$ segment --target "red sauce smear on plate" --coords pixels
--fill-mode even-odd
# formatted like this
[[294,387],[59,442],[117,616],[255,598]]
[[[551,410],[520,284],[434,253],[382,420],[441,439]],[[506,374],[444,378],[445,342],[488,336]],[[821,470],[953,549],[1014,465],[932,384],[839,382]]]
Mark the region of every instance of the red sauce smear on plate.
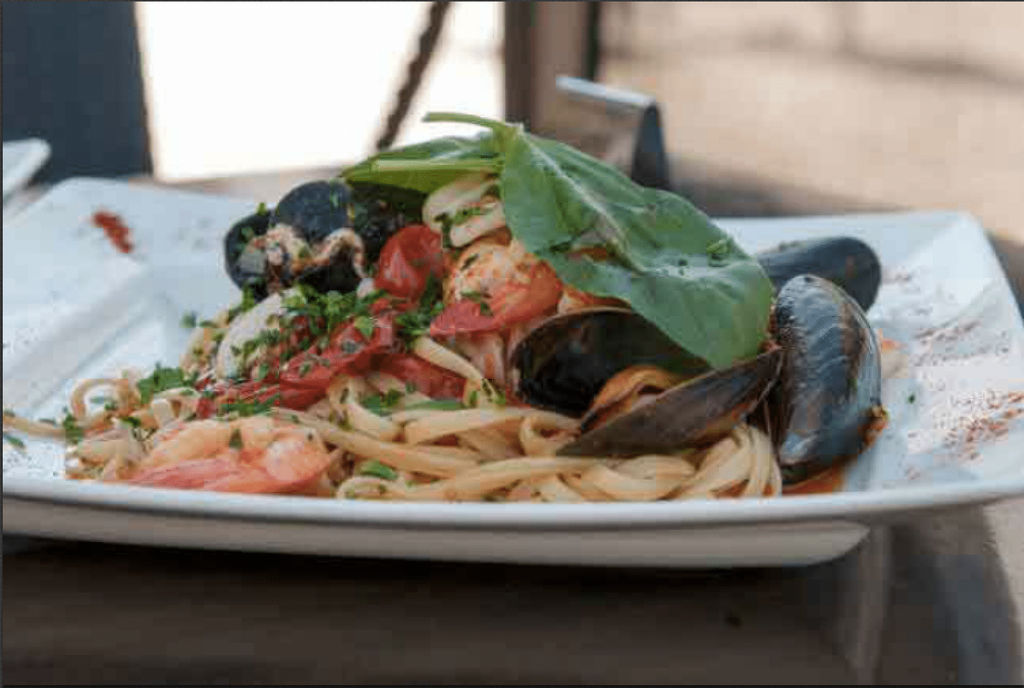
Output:
[[783,495],[818,494],[832,493],[839,490],[843,482],[846,463],[833,466],[819,474],[800,482],[783,488]]
[[104,211],[98,211],[93,214],[92,220],[94,224],[103,229],[107,237],[120,252],[127,254],[132,252],[134,245],[131,240],[131,229],[124,224],[118,215]]

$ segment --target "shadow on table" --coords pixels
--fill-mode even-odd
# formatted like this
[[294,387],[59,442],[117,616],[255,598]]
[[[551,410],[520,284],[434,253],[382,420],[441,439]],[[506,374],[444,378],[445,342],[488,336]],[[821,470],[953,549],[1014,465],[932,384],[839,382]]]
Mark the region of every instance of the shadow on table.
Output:
[[478,684],[696,683],[895,684],[1014,683],[1022,676],[1012,604],[980,510],[932,515],[927,523],[876,529],[854,552],[835,562],[805,568],[693,571],[460,564],[195,551],[5,538],[3,605],[3,667],[6,683],[209,684],[393,683]]

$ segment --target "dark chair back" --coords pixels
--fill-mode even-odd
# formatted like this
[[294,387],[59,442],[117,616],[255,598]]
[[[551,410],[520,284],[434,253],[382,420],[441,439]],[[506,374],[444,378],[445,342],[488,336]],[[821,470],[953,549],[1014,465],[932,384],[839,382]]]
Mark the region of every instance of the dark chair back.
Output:
[[37,178],[41,181],[53,181],[76,175],[113,176],[149,172],[152,168],[147,129],[134,3],[36,0],[32,2],[4,2],[0,43],[2,55],[2,136],[5,141],[34,137],[46,139],[52,147],[52,156]]

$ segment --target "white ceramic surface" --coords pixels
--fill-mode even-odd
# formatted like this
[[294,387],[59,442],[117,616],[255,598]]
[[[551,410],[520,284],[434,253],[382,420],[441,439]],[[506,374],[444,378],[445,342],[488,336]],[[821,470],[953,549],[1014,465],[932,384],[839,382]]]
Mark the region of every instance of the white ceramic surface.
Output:
[[3,179],[2,194],[4,199],[24,187],[46,162],[50,155],[50,146],[45,140],[34,138],[7,142],[3,142]]
[[[839,556],[860,541],[871,521],[921,517],[934,509],[989,502],[1024,493],[1024,417],[1006,418],[1016,407],[1005,395],[1024,391],[1024,328],[1004,275],[979,225],[969,216],[954,211],[811,218],[720,221],[751,252],[794,238],[842,234],[861,237],[878,251],[886,273],[870,317],[885,335],[901,343],[906,365],[882,388],[891,423],[873,447],[847,469],[840,493],[773,499],[640,504],[539,505],[535,504],[411,504],[343,501],[277,496],[227,495],[85,483],[60,479],[61,446],[28,438],[24,452],[4,442],[4,532],[111,541],[217,548],[488,561],[693,566],[806,564]],[[176,361],[188,334],[179,324],[184,311],[210,316],[238,296],[222,269],[219,243],[228,224],[254,208],[254,202],[87,179],[65,181],[10,223],[3,233],[3,405],[33,417],[57,417],[76,378]],[[132,230],[136,249],[130,256],[118,253],[89,218],[100,208],[118,213]]]

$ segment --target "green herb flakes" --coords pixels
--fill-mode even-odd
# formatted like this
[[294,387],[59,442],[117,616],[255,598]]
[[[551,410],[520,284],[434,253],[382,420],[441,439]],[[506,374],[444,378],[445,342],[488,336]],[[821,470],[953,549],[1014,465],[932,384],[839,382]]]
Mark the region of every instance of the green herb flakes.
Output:
[[489,296],[486,292],[474,291],[462,291],[461,296],[465,299],[470,300],[478,304],[481,314],[488,317],[493,316],[493,312],[488,303]]
[[230,448],[234,449],[239,450],[243,449],[243,443],[241,435],[240,430],[236,428],[232,432],[228,443]]
[[194,311],[190,311],[185,313],[182,317],[181,322],[182,327],[188,329],[192,329],[196,327],[197,319],[197,315]]
[[82,440],[84,436],[84,431],[78,424],[76,418],[67,411],[61,423],[66,441],[72,444],[76,444]]
[[1,434],[3,435],[3,439],[9,443],[13,446],[19,449],[25,449],[25,443],[19,438],[5,431]]
[[399,474],[393,468],[376,460],[370,460],[361,465],[359,471],[360,475],[372,476],[391,481],[397,480]]
[[174,388],[186,386],[185,376],[182,370],[176,367],[172,368],[163,367],[158,363],[154,371],[150,376],[139,381],[137,387],[144,405],[149,404],[155,394]]
[[365,315],[355,317],[354,324],[357,330],[368,340],[372,337],[376,328],[376,323],[373,317]]

